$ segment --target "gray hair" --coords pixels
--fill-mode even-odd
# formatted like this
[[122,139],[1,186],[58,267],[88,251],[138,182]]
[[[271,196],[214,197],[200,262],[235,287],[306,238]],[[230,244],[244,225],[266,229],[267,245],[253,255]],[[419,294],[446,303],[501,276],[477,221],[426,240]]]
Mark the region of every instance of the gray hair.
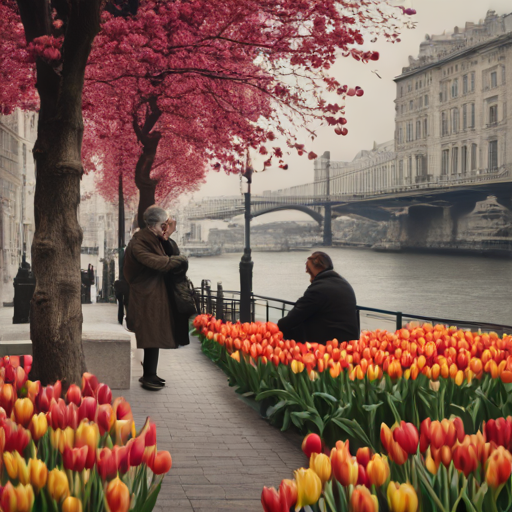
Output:
[[168,220],[169,216],[166,210],[156,206],[152,206],[145,210],[143,215],[143,219],[147,226],[150,227],[154,226],[160,223],[164,223]]

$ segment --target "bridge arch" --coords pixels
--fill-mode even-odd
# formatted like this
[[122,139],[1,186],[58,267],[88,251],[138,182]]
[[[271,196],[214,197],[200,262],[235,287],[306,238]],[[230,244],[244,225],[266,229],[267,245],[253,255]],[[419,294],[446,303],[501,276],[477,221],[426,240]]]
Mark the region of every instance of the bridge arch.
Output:
[[320,225],[322,225],[324,218],[321,214],[312,209],[302,205],[286,204],[288,205],[282,205],[269,208],[263,210],[251,211],[251,217],[255,217],[269,213],[285,210],[293,210],[300,211],[307,214],[311,217]]

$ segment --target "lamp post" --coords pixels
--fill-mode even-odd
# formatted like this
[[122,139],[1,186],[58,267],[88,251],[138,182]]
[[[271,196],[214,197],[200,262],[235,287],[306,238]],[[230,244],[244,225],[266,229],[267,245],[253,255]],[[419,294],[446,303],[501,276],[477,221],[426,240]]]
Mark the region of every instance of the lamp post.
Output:
[[247,181],[247,192],[244,193],[245,207],[245,240],[244,253],[241,259],[239,268],[240,270],[240,322],[251,322],[252,271],[254,263],[251,258],[250,237],[251,205],[251,187],[253,170],[250,161],[249,154],[247,154],[247,158],[245,170],[243,174]]
[[324,227],[323,246],[332,246],[332,214],[330,198],[330,152],[326,151],[322,157],[327,160],[326,165],[326,197],[327,201],[324,208]]

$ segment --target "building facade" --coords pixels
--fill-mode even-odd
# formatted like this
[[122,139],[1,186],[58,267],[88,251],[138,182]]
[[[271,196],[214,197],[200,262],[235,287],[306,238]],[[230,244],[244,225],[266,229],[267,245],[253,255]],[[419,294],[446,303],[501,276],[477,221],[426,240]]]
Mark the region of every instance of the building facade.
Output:
[[418,59],[410,58],[409,66],[395,80],[397,86],[395,143],[399,184],[408,185],[429,182],[441,183],[463,181],[472,176],[487,175],[499,176],[511,171],[512,161],[512,144],[507,143],[511,133],[511,118],[510,103],[512,92],[512,14],[500,16],[491,10],[480,24],[466,23],[464,28],[455,27],[452,34],[437,36],[427,36],[421,46]]
[[6,116],[0,116],[0,308],[5,303],[12,303],[14,294],[13,280],[16,275],[22,260],[23,252],[30,263],[31,248],[35,227],[34,223],[33,204],[35,185],[35,169],[32,151],[37,135],[37,114],[17,110],[10,115]]
[[[493,11],[488,11],[486,18],[477,24],[468,22],[463,28],[455,27],[452,33],[440,35],[428,35],[421,44],[418,58],[409,57],[409,64],[395,80],[396,86],[394,140],[381,144],[374,143],[373,149],[360,151],[352,162],[331,162],[327,153],[315,161],[315,194],[323,195],[328,187],[331,194],[368,195],[393,192],[410,188],[432,187],[507,176],[512,169],[512,14],[500,16]],[[299,193],[298,187],[293,187],[289,193]],[[312,191],[303,185],[303,192]]]

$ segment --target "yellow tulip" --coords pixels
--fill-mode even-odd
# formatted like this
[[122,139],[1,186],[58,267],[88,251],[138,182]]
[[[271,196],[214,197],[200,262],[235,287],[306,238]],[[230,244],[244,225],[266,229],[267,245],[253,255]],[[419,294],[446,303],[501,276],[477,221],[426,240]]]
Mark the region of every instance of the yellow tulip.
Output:
[[297,487],[298,496],[295,510],[298,511],[305,506],[317,503],[320,497],[322,490],[322,482],[318,475],[311,469],[300,468],[294,472],[295,479]]
[[125,446],[130,439],[136,437],[135,425],[133,420],[129,419],[127,420],[116,420],[114,425],[115,435],[115,444],[121,446]]
[[82,504],[81,500],[75,497],[69,496],[64,500],[64,501],[62,505],[62,512],[82,512]]
[[432,475],[436,475],[440,464],[436,464],[436,463],[432,457],[430,447],[427,450],[426,458],[425,461],[425,465],[427,469]]
[[29,429],[32,435],[34,442],[37,442],[41,438],[42,438],[47,431],[48,427],[48,424],[46,416],[44,413],[40,413],[37,415],[32,416],[29,426]]
[[366,469],[369,481],[373,485],[377,487],[381,487],[385,483],[388,478],[390,474],[390,470],[388,462],[386,457],[379,454],[375,454],[369,462]]
[[387,491],[387,497],[389,506],[391,512],[416,512],[418,509],[418,499],[415,489],[409,484],[405,483],[400,485],[395,482],[390,482]]
[[65,430],[59,429],[51,430],[50,439],[53,449],[58,449],[60,453],[63,453],[65,447],[73,448],[75,439],[75,430],[68,426]]
[[59,470],[56,468],[48,473],[47,483],[47,487],[50,494],[57,502],[61,501],[66,498],[69,494],[69,483],[65,472]]
[[18,398],[14,404],[14,410],[17,423],[22,425],[23,427],[27,427],[30,422],[32,417],[34,413],[34,406],[32,402],[29,398]]
[[330,479],[332,469],[331,464],[330,458],[326,455],[322,453],[312,453],[310,459],[310,467],[319,477],[323,484]]
[[29,462],[28,467],[30,478],[30,482],[34,488],[38,491],[46,485],[48,473],[47,467],[43,461],[39,459],[30,459]]
[[33,489],[30,484],[24,484],[26,485],[20,483],[15,489],[17,501],[17,506],[16,508],[17,512],[31,512],[34,502],[35,498]]
[[29,470],[26,462],[24,458],[23,459],[17,450],[13,453],[17,463],[18,477],[21,484],[26,485],[30,483]]
[[291,361],[291,369],[294,374],[296,374],[301,373],[304,369],[304,364],[300,361],[294,359],[294,360]]
[[18,476],[18,467],[17,460],[11,452],[3,452],[3,458],[4,464],[10,479],[15,480]]

